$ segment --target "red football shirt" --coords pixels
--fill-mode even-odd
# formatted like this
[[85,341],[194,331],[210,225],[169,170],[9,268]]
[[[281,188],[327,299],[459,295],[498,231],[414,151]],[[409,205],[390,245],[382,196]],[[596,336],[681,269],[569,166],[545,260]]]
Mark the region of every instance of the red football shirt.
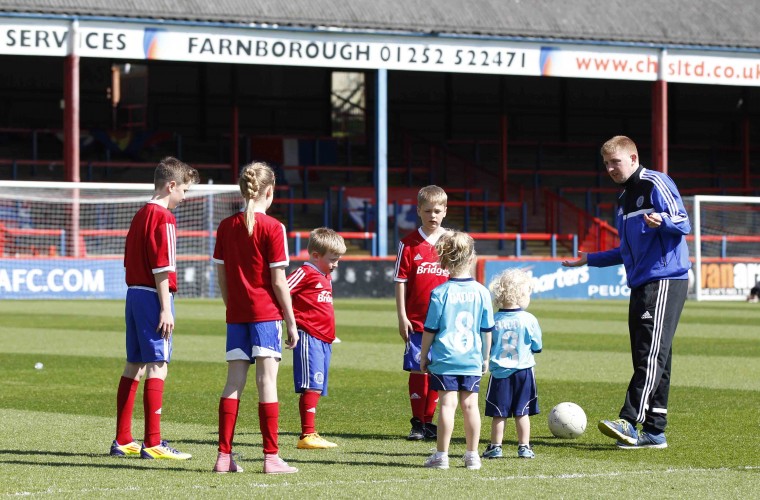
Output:
[[247,323],[282,320],[282,312],[273,290],[270,269],[276,267],[286,267],[289,263],[286,228],[277,220],[263,213],[256,212],[253,234],[249,236],[245,223],[245,214],[241,212],[223,220],[218,227],[213,261],[224,266],[228,291],[226,318],[227,323]]
[[169,288],[171,292],[177,292],[176,261],[176,219],[170,210],[155,202],[151,201],[142,207],[133,218],[125,241],[124,264],[126,271],[126,285],[131,286],[142,286],[156,289],[154,274],[169,271]]
[[298,328],[318,339],[331,344],[335,338],[335,321],[332,292],[331,276],[322,274],[313,264],[308,262],[292,272],[288,278],[288,284],[291,294],[294,313]]
[[447,281],[449,273],[440,267],[437,253],[434,246],[440,235],[427,237],[420,228],[400,240],[395,268],[394,281],[406,283],[405,303],[407,316],[415,332],[422,332],[432,290],[439,285]]

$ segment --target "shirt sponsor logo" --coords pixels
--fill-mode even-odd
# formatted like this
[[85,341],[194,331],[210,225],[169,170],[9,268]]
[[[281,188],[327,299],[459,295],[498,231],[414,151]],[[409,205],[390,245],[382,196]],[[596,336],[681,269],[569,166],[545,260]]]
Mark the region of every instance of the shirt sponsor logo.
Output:
[[333,298],[331,292],[327,290],[323,290],[318,296],[317,298],[317,302],[322,303],[333,303]]
[[417,275],[426,274],[430,274],[438,276],[448,276],[448,271],[444,270],[440,266],[437,262],[422,262],[417,268]]

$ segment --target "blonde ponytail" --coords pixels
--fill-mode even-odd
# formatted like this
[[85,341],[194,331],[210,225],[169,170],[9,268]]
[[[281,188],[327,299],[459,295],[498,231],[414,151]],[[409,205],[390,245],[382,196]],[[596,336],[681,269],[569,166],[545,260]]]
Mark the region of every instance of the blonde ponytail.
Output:
[[245,209],[245,223],[249,235],[252,235],[255,224],[255,219],[254,202],[266,193],[267,188],[275,185],[275,176],[274,172],[269,165],[263,162],[256,162],[245,166],[241,171],[239,181],[240,192],[246,202]]

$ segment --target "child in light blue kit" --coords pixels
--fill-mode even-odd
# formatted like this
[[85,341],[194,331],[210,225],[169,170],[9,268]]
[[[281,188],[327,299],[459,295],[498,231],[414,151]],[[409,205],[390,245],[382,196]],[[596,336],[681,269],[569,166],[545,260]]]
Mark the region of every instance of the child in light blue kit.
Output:
[[[481,422],[478,400],[479,383],[486,368],[486,360],[490,350],[491,334],[494,324],[492,305],[488,290],[471,276],[471,268],[475,258],[473,239],[464,232],[449,232],[441,236],[435,246],[441,267],[449,272],[449,280],[432,290],[423,334],[420,361],[421,370],[430,374],[430,388],[439,392],[439,411],[437,431],[437,451],[424,462],[425,467],[440,469],[449,469],[448,449],[454,425],[457,400],[463,412],[466,444],[464,462],[466,469],[480,469],[481,463],[478,450]],[[428,352],[432,356],[428,362]]]
[[530,445],[530,415],[539,414],[537,390],[534,372],[535,361],[534,354],[542,351],[542,333],[536,317],[525,310],[530,303],[531,283],[529,275],[521,269],[511,268],[495,277],[489,286],[495,304],[499,309],[495,316],[495,326],[489,364],[491,375],[487,392],[485,414],[492,417],[491,441],[483,454],[484,458],[501,458],[505,422],[507,418],[514,417],[516,426],[519,458],[534,458],[534,453]]

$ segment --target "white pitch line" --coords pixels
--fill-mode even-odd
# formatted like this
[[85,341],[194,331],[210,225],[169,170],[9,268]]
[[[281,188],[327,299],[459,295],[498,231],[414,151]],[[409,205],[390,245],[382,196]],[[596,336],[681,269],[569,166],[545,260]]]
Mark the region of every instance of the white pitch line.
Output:
[[[490,476],[485,477],[473,475],[466,479],[486,482],[512,480],[565,480],[620,477],[625,476],[689,473],[732,472],[760,470],[760,466],[739,466],[735,467],[711,468],[673,468],[653,470],[629,471],[620,471],[600,473],[577,473],[550,475],[543,474],[531,475]],[[315,482],[306,480],[302,483],[298,482],[285,481],[281,483],[250,483],[246,485],[237,484],[237,486],[248,486],[262,489],[288,487],[303,485],[311,488],[325,486],[348,485],[372,485],[417,482],[460,482],[464,478],[440,476],[431,478],[367,480],[347,481],[342,480]],[[75,490],[53,489],[36,492],[17,492],[8,494],[12,496],[30,496],[34,495],[78,493],[84,494],[90,493],[137,492],[146,493],[154,491],[160,492],[166,489],[159,487],[147,487],[132,486],[124,488],[87,488]],[[219,491],[219,485],[193,485],[192,490],[207,490]]]

